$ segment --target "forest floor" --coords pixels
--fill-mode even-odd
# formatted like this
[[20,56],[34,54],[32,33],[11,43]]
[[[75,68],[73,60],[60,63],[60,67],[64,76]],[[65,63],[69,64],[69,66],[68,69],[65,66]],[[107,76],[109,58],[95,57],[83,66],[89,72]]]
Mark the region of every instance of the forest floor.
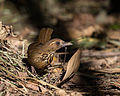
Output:
[[[90,3],[86,0],[84,2],[81,0],[76,0],[76,2],[71,1],[71,2],[63,4],[64,3],[60,3],[55,4],[56,9],[62,9],[60,10],[48,10],[50,6],[47,7],[47,12],[42,16],[46,16],[44,23],[37,18],[31,15],[26,13],[21,15],[13,4],[9,2],[6,3],[2,2],[3,6],[0,8],[1,12],[0,16],[0,95],[3,96],[64,96],[119,96],[120,94],[120,33],[120,15],[112,14],[107,14],[107,10],[103,10],[100,5],[105,3],[101,2],[99,3],[94,0]],[[39,34],[40,30],[47,20],[46,25],[51,25],[54,31],[52,37],[53,38],[60,38],[66,41],[70,41],[73,45],[67,48],[63,48],[59,50],[55,53],[54,59],[52,63],[53,67],[49,66],[48,67],[45,72],[40,70],[36,69],[36,73],[32,73],[33,70],[26,60],[27,56],[27,51],[29,44],[35,41]],[[36,16],[35,12],[39,11],[30,10],[35,14],[32,14]],[[60,6],[60,4],[63,5],[63,10]],[[22,1],[23,5],[26,3]],[[30,19],[29,15],[32,17]],[[36,21],[41,21],[40,23]],[[85,12],[80,11],[84,10]],[[22,7],[26,8],[25,6]],[[45,11],[41,9],[44,12]]]

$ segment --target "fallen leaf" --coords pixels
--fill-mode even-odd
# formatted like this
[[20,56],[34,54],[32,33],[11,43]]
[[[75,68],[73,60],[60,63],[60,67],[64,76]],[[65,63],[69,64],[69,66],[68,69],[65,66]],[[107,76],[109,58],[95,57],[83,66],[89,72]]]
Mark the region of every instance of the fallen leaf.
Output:
[[120,40],[120,30],[117,30],[113,31],[115,30],[111,30],[107,32],[108,39],[109,38],[113,40]]
[[59,89],[57,90],[56,91],[56,95],[61,96],[66,96],[68,94],[64,91],[66,90]]
[[28,76],[27,72],[18,72],[18,76],[21,77],[27,77]]
[[85,37],[85,36],[89,37],[93,35],[94,32],[98,32],[103,31],[103,30],[102,26],[95,24],[97,25],[93,25],[81,30],[75,29],[77,28],[71,28],[73,27],[68,28],[69,36],[73,39],[79,39],[81,37]]
[[43,87],[44,86],[39,85],[40,87],[41,92],[44,94],[49,91],[48,89]]
[[13,33],[11,33],[12,27],[11,26],[3,25],[1,21],[0,24],[0,40],[5,40],[7,38],[5,37],[9,37],[7,36]]
[[28,47],[28,43],[27,40],[23,39],[25,40],[20,40],[19,36],[13,37],[14,36],[10,36],[6,38],[7,42],[7,44],[10,48],[15,50],[18,51],[18,50],[23,48],[24,45],[24,48],[25,51],[27,51],[27,49],[25,49],[26,48]]
[[80,50],[79,48],[76,52],[71,58],[68,62],[67,69],[65,75],[62,80],[63,81],[70,77],[71,76],[76,72],[78,71],[80,64]]
[[31,82],[27,82],[27,84],[25,84],[26,87],[33,90],[39,91],[39,86],[36,84]]

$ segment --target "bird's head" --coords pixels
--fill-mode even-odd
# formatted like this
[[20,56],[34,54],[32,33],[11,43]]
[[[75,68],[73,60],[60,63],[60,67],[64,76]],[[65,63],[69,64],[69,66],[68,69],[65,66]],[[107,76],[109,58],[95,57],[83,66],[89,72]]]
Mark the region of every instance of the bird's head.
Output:
[[72,45],[72,43],[63,41],[64,40],[59,39],[55,38],[57,39],[53,39],[46,43],[45,46],[48,51],[53,51],[54,52],[59,49],[63,47]]

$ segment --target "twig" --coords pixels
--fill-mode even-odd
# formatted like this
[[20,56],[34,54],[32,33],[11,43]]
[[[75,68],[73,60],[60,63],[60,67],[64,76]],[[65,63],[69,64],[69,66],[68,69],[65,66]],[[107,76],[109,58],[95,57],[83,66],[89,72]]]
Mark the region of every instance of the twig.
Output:
[[[15,80],[14,78],[21,80],[22,79],[17,76],[9,71],[7,70],[4,67],[0,66],[0,69],[4,70],[8,75],[11,75],[12,77],[9,77],[6,75],[6,77],[10,78],[11,79]],[[28,92],[27,89],[25,87],[21,82],[15,81],[21,85],[27,93]],[[13,77],[15,77],[13,78]]]
[[8,81],[0,77],[1,80],[12,86],[12,87],[17,89],[23,93],[27,93],[26,92],[19,88],[13,84],[12,84]]
[[6,69],[4,67],[0,66],[0,70],[1,69],[12,76],[18,79],[20,78]]
[[11,66],[11,64],[5,60],[1,57],[0,56],[0,60],[7,64]]
[[36,81],[45,86],[47,85],[48,86],[57,90],[59,89],[61,89],[48,83],[42,80],[40,80],[36,78],[27,77],[29,78],[27,79],[32,79]]
[[102,69],[104,70],[100,69],[102,70],[96,70],[99,72],[112,73],[120,73],[120,68],[111,68],[107,69]]
[[22,58],[22,57],[19,53],[14,50],[12,50],[6,47],[7,46],[1,46],[4,48],[9,52],[15,53],[16,54],[20,57]]
[[120,52],[111,52],[99,51],[100,52],[89,51],[85,52],[87,51],[83,51],[81,55],[83,57],[99,57],[104,58],[102,57],[107,57],[120,56]]
[[13,63],[13,62],[10,57],[7,53],[4,53],[4,55],[8,58],[11,63],[12,65]]
[[25,69],[23,65],[22,67],[22,64],[18,63],[17,60],[13,57],[7,54],[8,53],[4,51],[0,51],[2,53],[10,60],[11,64],[8,63],[10,62],[5,61],[1,56],[0,59],[9,65],[12,65],[10,64],[14,65],[12,60],[14,60],[15,64],[16,62],[18,66],[19,64],[20,68]]

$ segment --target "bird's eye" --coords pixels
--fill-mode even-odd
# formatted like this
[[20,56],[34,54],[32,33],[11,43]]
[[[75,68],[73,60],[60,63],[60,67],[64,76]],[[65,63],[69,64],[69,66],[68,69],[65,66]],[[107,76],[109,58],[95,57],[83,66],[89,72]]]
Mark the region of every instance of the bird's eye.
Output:
[[60,42],[56,42],[56,45],[60,45]]

